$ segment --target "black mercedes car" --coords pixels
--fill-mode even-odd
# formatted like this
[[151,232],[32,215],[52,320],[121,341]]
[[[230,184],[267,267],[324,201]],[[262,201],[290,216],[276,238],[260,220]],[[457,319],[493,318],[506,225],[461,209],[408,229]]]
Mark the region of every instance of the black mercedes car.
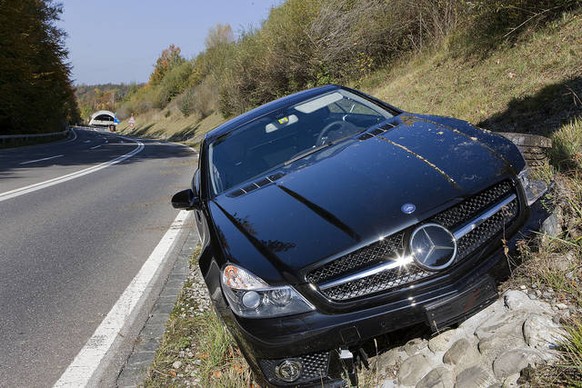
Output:
[[287,96],[234,118],[208,133],[201,145],[198,167],[190,189],[177,193],[171,201],[176,208],[194,210],[203,249],[198,262],[217,311],[235,338],[260,384],[272,386],[343,386],[342,376],[355,380],[354,359],[364,354],[359,349],[368,340],[396,330],[423,323],[436,331],[455,323],[483,308],[497,298],[496,282],[508,273],[505,252],[531,224],[546,188],[541,182],[529,180],[525,161],[514,144],[500,136],[457,119],[407,113],[358,91],[332,84]]

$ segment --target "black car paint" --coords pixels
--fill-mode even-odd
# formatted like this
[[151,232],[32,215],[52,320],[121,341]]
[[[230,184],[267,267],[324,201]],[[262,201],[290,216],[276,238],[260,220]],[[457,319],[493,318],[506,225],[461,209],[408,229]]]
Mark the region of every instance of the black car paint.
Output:
[[[272,171],[278,178],[274,182],[242,195],[235,195],[236,188],[214,196],[210,190],[205,162],[208,144],[244,123],[286,106],[337,88],[329,86],[303,92],[271,103],[240,116],[209,133],[201,146],[200,165],[192,184],[196,205],[196,223],[202,239],[200,266],[215,306],[237,340],[256,374],[261,375],[258,359],[283,357],[353,346],[364,340],[425,320],[425,305],[446,296],[457,295],[485,277],[497,278],[507,270],[500,246],[491,246],[479,253],[483,259],[478,266],[469,268],[462,264],[452,272],[445,272],[414,290],[403,289],[369,297],[365,302],[333,303],[313,290],[304,278],[310,269],[393,233],[408,228],[502,180],[510,179],[516,187],[521,205],[519,218],[506,233],[514,237],[530,216],[515,176],[525,165],[515,145],[503,138],[456,119],[405,113],[382,102],[396,116],[382,124],[388,129],[370,136],[355,136],[313,155]],[[315,311],[296,316],[266,319],[239,318],[231,312],[222,294],[220,283],[221,269],[228,263],[239,264],[272,285],[291,284],[316,307]],[[400,210],[404,203],[414,203],[417,211],[407,215]],[[375,98],[350,90],[377,103]],[[365,133],[375,133],[373,126]]]
[[[326,158],[323,150],[314,163],[305,166],[301,160],[284,169],[285,175],[274,183],[233,199],[227,192],[214,198],[211,203],[242,232],[247,240],[259,242],[276,268],[284,267],[293,273],[313,263],[415,224],[471,194],[481,191],[491,184],[491,178],[499,181],[516,173],[509,165],[489,148],[443,127],[437,128],[416,120],[411,116],[406,116],[408,124],[400,124],[383,135],[365,140],[352,140],[331,158]],[[276,284],[282,280],[259,269],[257,275],[269,283]],[[240,257],[232,250],[224,253],[233,261],[245,267],[247,257]],[[401,206],[409,202],[416,204],[416,212],[409,215],[401,213]],[[233,233],[224,233],[228,247],[232,245],[228,240]],[[464,161],[463,165],[458,164],[459,157]],[[335,197],[328,193],[342,193]],[[226,224],[222,223],[218,227],[219,231]],[[427,193],[426,187],[435,188]],[[213,210],[213,217],[220,216]]]

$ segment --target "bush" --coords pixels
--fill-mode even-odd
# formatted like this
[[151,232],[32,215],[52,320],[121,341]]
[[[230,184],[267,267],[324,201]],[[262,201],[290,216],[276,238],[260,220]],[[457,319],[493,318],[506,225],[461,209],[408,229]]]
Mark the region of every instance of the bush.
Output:
[[161,80],[157,88],[157,108],[165,108],[169,102],[175,97],[182,93],[188,86],[188,82],[189,78],[192,73],[192,62],[188,61],[180,64],[169,70]]
[[211,78],[207,78],[204,82],[197,86],[189,88],[181,95],[176,99],[179,110],[186,116],[197,114],[201,120],[202,119],[207,117],[216,111],[218,103],[218,96],[216,95],[217,85]]
[[123,104],[118,107],[117,111],[120,117],[129,117],[133,113],[141,114],[153,109],[157,106],[156,102],[158,98],[157,95],[157,90],[150,85],[146,84],[134,93],[130,95],[128,99]]
[[344,79],[360,78],[379,67],[384,65],[404,51],[423,48],[443,38],[459,24],[464,2],[457,0],[419,0],[415,1],[401,0],[389,2],[378,0],[364,0],[356,2],[348,0],[332,0],[325,2],[310,29],[311,40],[316,44],[315,64],[324,69],[334,77]]
[[[385,67],[407,52],[425,49],[444,39],[448,40],[453,53],[464,55],[486,55],[487,49],[508,39],[514,39],[529,28],[545,23],[566,10],[580,4],[582,0],[364,0],[288,0],[272,10],[261,28],[244,32],[237,42],[233,41],[232,31],[229,26],[219,25],[209,31],[206,50],[191,61],[185,62],[176,46],[171,46],[163,52],[158,61],[150,83],[153,88],[145,101],[161,109],[180,93],[179,109],[186,115],[198,113],[203,117],[216,108],[216,95],[219,94],[219,108],[223,115],[228,116],[241,113],[263,103],[305,88],[330,83],[349,83],[358,80],[381,67]],[[215,98],[199,98],[199,93]],[[205,89],[215,88],[214,92]]]
[[273,9],[261,29],[247,32],[239,41],[230,55],[220,82],[220,110],[226,115],[241,113],[255,106],[303,88],[312,83],[314,78],[311,64],[313,45],[307,33],[320,8],[320,1],[289,0],[279,7]]
[[445,36],[459,24],[465,2],[461,0],[396,0],[389,2],[382,0],[331,0],[327,1],[289,0],[273,10],[261,29],[247,34],[237,44],[221,82],[221,111],[227,115],[243,112],[254,106],[307,87],[361,78],[373,70],[388,63],[403,51],[421,48]]
[[220,80],[219,88],[220,102],[220,109],[224,116],[228,116],[241,113],[261,103],[259,88],[260,80],[262,76],[256,59],[260,58],[264,49],[259,40],[258,33],[252,33],[246,35],[238,44],[235,50],[232,51],[230,58],[223,71]]
[[466,10],[467,20],[467,27],[453,39],[453,45],[454,51],[463,55],[476,55],[483,56],[505,42],[513,42],[559,16],[566,11],[582,5],[582,0],[482,0],[469,3]]

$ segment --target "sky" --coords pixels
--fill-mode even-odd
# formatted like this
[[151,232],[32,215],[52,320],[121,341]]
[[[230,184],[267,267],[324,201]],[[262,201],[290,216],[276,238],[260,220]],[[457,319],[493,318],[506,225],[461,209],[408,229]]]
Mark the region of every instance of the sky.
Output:
[[205,39],[210,28],[218,24],[230,24],[236,36],[241,32],[260,25],[268,16],[271,8],[281,4],[283,0],[69,0],[61,0],[63,11],[60,22],[56,24],[68,34],[64,44],[69,52],[68,60],[72,65],[72,79],[74,84],[139,83],[147,81],[161,52],[171,44],[177,45],[185,58],[190,59],[205,49]]

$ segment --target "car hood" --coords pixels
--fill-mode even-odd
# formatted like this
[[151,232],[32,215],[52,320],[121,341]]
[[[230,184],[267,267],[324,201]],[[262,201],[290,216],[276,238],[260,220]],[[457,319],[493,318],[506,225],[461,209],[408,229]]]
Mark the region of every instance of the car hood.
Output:
[[[382,130],[369,131],[360,138],[332,146],[277,171],[274,182],[244,193],[235,190],[216,197],[212,202],[217,211],[222,212],[221,219],[234,225],[215,225],[229,248],[229,239],[241,239],[230,236],[235,230],[254,245],[273,266],[294,273],[319,261],[344,254],[419,222],[514,173],[508,162],[485,142],[470,134],[425,117],[401,115]],[[227,253],[228,259],[245,265],[248,258],[241,257],[232,249]]]

